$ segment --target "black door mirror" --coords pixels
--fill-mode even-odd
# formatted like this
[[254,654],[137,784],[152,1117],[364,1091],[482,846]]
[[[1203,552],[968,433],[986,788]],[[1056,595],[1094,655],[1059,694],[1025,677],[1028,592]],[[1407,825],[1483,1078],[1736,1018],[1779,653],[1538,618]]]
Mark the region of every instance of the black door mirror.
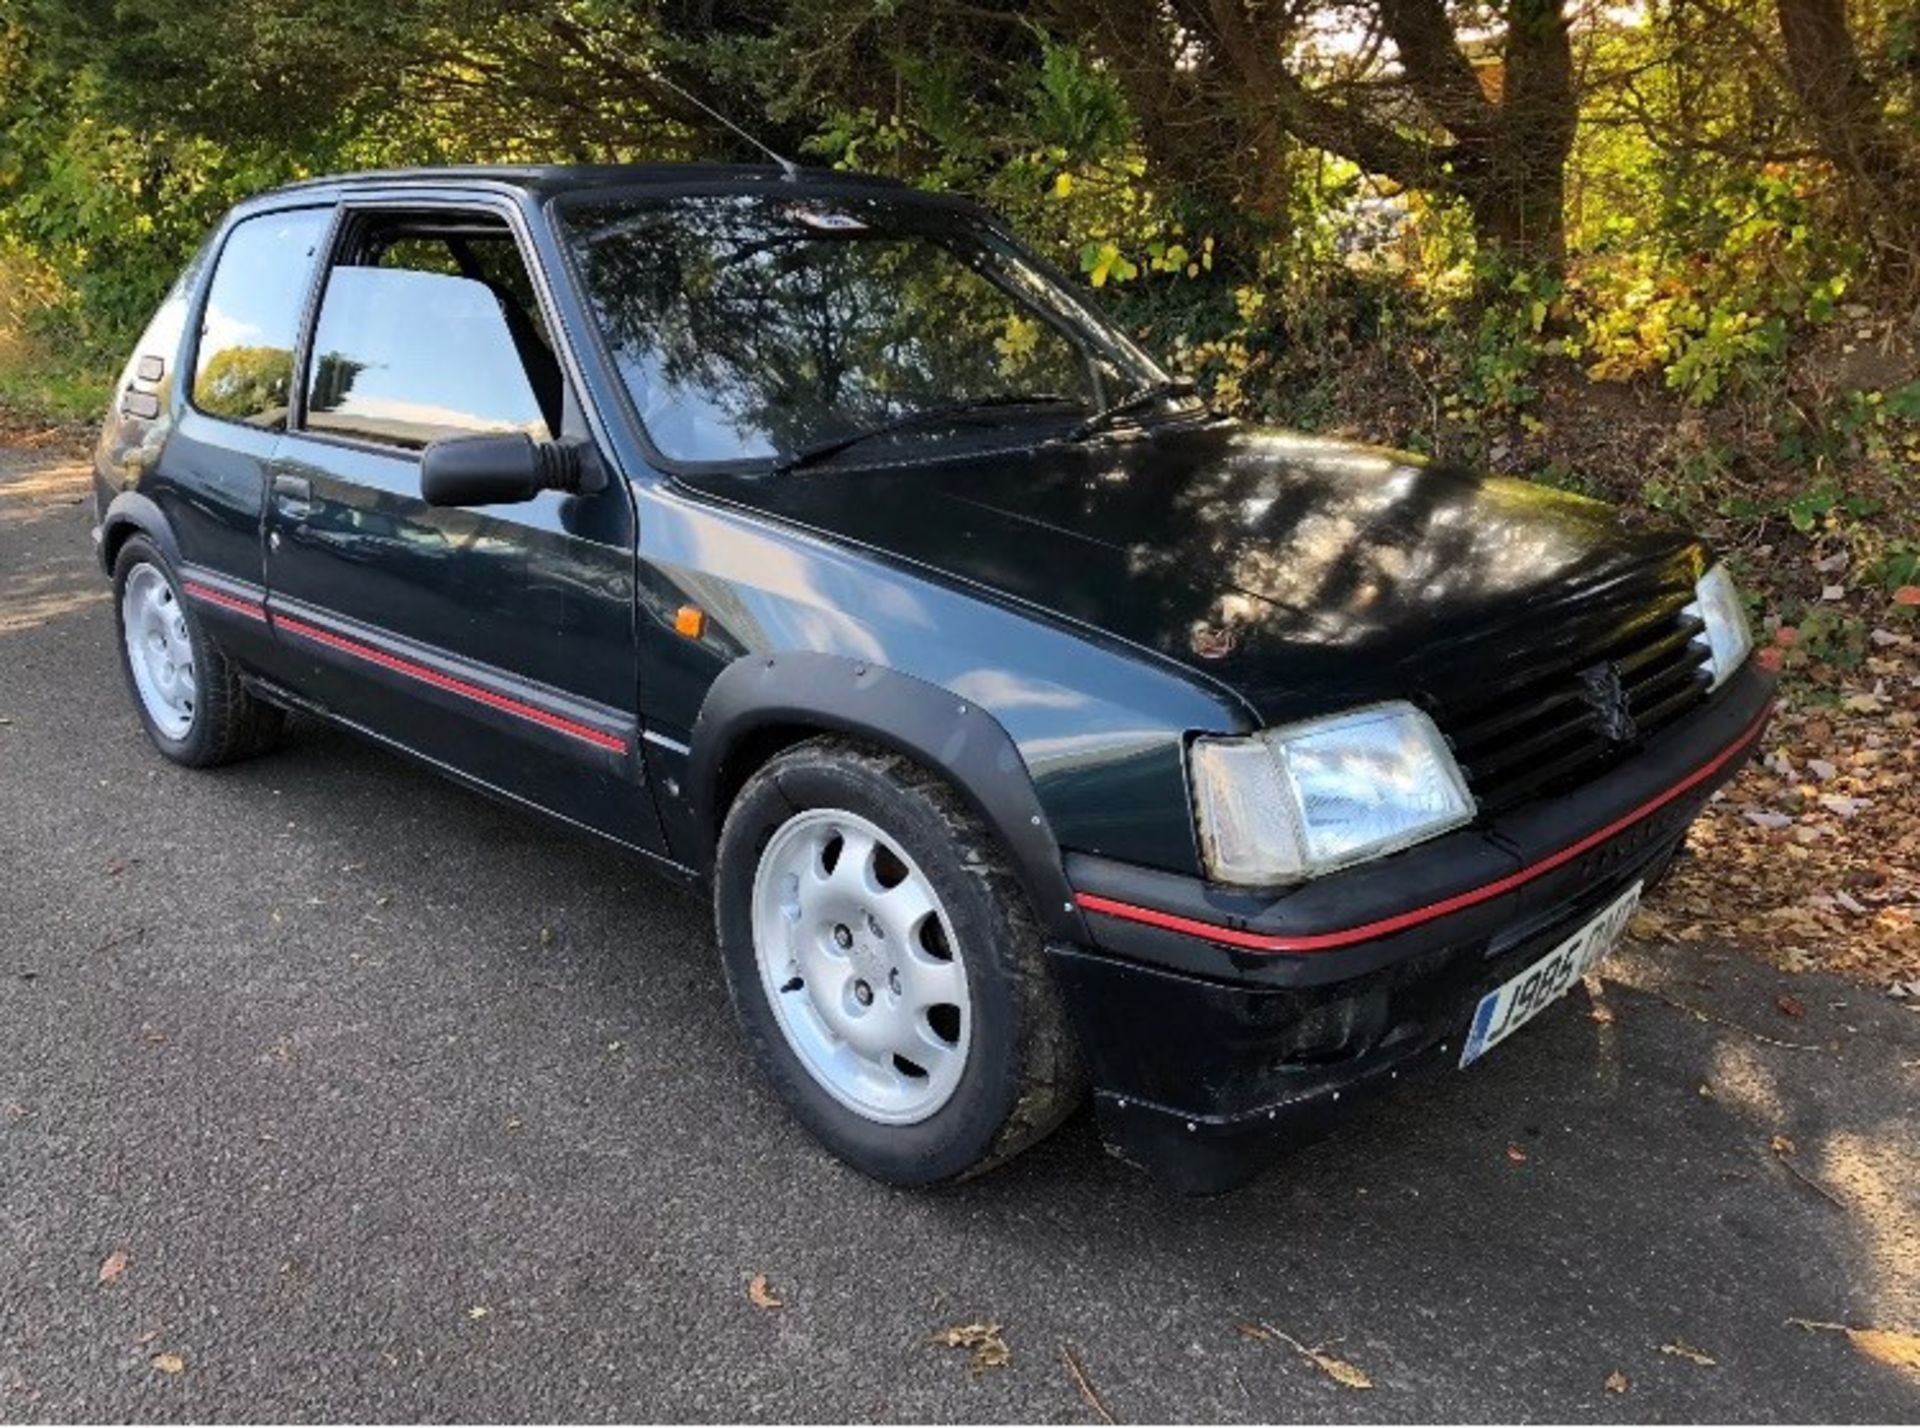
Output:
[[586,459],[583,447],[572,443],[537,442],[524,433],[447,437],[428,445],[421,462],[421,488],[424,499],[434,506],[476,506],[519,502],[531,499],[544,489],[582,493],[599,490],[604,483],[596,464]]

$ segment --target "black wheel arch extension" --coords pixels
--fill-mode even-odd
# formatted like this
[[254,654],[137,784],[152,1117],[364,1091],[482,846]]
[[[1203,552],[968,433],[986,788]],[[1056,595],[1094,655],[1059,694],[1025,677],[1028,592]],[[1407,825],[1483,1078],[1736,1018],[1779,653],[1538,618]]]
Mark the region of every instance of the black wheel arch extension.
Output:
[[126,539],[136,534],[144,535],[154,542],[169,563],[177,568],[182,563],[178,542],[160,507],[149,497],[137,491],[122,491],[111,500],[101,518],[98,552],[103,567],[110,576],[119,551]]
[[836,735],[889,748],[916,760],[948,781],[1001,842],[1029,896],[1037,919],[1050,935],[1083,941],[1087,933],[1064,872],[1062,852],[1055,842],[1026,765],[1011,737],[989,712],[939,686],[876,664],[831,654],[806,652],[742,656],[723,670],[707,692],[691,735],[686,787],[707,874],[732,794],[764,759],[741,757],[768,750],[768,735],[780,735],[776,748],[809,736]]

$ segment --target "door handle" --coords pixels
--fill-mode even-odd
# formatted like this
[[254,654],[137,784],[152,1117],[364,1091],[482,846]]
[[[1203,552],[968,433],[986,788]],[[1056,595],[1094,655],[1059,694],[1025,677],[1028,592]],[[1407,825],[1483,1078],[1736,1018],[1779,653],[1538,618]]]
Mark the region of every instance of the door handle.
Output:
[[272,483],[272,489],[275,496],[288,501],[309,502],[312,497],[311,483],[308,478],[284,474],[275,474]]

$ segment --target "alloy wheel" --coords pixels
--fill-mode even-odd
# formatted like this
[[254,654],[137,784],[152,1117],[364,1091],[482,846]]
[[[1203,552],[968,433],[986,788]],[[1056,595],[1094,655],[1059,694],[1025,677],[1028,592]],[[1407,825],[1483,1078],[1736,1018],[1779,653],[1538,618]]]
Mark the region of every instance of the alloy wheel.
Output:
[[191,729],[198,695],[193,648],[183,608],[165,574],[154,565],[142,563],[129,572],[123,587],[121,610],[126,651],[135,686],[149,720],[169,739],[181,741]]
[[971,1037],[966,967],[950,918],[931,882],[893,838],[867,818],[835,808],[799,812],[776,829],[759,859],[752,895],[752,933],[763,987],[786,1041],[813,1079],[841,1104],[877,1124],[904,1125],[926,1120],[948,1103],[965,1070]]

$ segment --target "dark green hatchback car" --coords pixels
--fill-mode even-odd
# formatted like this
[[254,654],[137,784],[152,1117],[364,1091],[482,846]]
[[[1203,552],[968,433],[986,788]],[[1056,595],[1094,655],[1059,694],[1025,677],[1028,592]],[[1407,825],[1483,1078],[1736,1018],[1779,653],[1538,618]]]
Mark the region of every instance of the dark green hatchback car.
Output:
[[976,1172],[1043,1136],[1091,1091],[1108,1144],[1186,1190],[1224,1189],[1415,1066],[1471,1066],[1604,956],[1707,798],[1756,745],[1773,695],[1728,576],[1686,532],[1636,528],[1599,502],[1220,418],[1089,306],[1086,297],[973,205],[849,175],[701,166],[406,171],[313,180],[238,206],[183,274],[127,364],[97,455],[97,530],[136,710],[163,755],[208,766],[270,745],[291,709],[354,728],[491,794],[622,845],[714,903],[720,948],[745,1034],[773,1086],[826,1147],[875,1177],[919,1185]]

